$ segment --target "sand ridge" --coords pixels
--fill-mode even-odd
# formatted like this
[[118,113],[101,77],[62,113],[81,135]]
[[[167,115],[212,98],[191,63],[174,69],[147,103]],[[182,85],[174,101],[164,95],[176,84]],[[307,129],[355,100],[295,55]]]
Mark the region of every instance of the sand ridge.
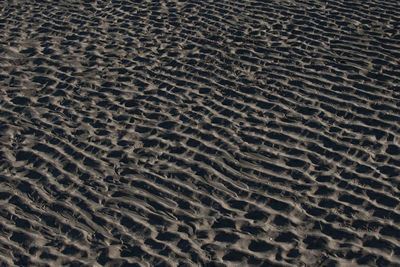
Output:
[[267,1],[181,0],[159,1],[21,1],[15,0],[0,3],[0,262],[2,266],[274,266],[396,266],[400,264],[400,156],[400,114],[399,29],[400,7],[397,1]]

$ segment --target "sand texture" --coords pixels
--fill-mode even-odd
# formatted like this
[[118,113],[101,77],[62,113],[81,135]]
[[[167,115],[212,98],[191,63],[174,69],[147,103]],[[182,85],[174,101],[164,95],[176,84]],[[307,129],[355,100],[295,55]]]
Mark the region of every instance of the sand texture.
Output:
[[0,1],[0,266],[400,266],[400,3],[396,0],[285,0],[126,0],[62,0]]

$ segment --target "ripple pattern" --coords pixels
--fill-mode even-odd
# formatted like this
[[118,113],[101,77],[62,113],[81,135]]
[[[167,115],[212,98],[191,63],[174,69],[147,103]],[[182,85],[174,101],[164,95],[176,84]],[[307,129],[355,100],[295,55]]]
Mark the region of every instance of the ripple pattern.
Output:
[[295,0],[128,0],[32,1],[12,0],[0,4],[0,266],[232,266],[236,264],[247,266],[398,266],[400,262],[400,45],[400,6],[396,0],[337,1]]

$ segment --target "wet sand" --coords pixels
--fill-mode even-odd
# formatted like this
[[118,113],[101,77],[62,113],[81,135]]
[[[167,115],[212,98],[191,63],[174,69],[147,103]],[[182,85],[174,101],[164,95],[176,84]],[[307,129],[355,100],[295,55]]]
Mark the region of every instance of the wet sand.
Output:
[[400,6],[397,1],[294,1],[227,1],[174,1],[15,1],[0,2],[0,266],[371,266],[400,266],[400,260],[400,31]]

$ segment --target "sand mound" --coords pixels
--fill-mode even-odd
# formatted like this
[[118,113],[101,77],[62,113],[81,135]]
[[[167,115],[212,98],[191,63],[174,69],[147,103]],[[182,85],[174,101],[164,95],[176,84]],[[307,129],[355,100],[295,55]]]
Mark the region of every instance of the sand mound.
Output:
[[0,3],[0,261],[2,266],[229,266],[240,264],[258,266],[349,266],[354,265],[395,266],[400,264],[400,110],[399,31],[400,7],[396,1],[273,1],[198,1],[194,0],[164,1],[14,1]]

